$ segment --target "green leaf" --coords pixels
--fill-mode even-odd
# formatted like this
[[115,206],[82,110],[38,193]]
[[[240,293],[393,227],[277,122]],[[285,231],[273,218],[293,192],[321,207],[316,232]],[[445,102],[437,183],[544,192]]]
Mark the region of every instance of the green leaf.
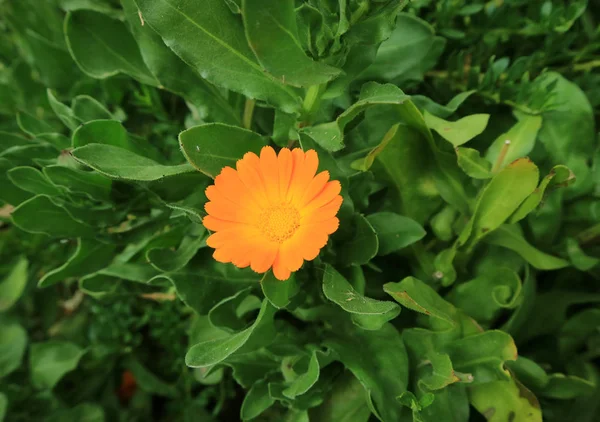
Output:
[[120,0],[133,35],[137,42],[143,59],[148,68],[162,87],[188,99],[200,109],[202,118],[209,116],[215,120],[233,124],[241,124],[241,116],[231,107],[218,89],[204,80],[198,73],[182,60],[167,46],[156,32],[140,18],[134,0]]
[[74,114],[72,110],[61,102],[57,100],[50,89],[47,90],[47,95],[49,103],[56,115],[63,123],[68,129],[73,130],[79,126],[81,122]]
[[469,389],[471,404],[490,422],[504,422],[512,419],[516,421],[531,422],[542,422],[542,414],[539,403],[534,395],[530,391],[517,381],[511,378],[510,381],[496,381],[474,386]]
[[159,271],[170,272],[181,270],[196,254],[198,250],[206,245],[205,231],[201,225],[199,232],[194,236],[187,236],[182,239],[181,243],[176,251],[166,248],[154,248],[147,251],[146,256],[149,263]]
[[32,384],[39,389],[52,389],[60,380],[64,375],[76,368],[85,351],[73,343],[62,341],[49,341],[42,343],[32,343],[29,360]]
[[365,398],[365,390],[359,381],[354,377],[350,371],[345,371],[336,381],[333,387],[321,405],[315,408],[309,409],[310,421],[317,422],[367,422],[371,414]]
[[415,129],[401,124],[392,127],[386,134],[381,143],[368,154],[364,161],[365,165],[364,169],[369,168],[376,158],[380,162],[400,196],[402,214],[413,219],[420,224],[424,224],[427,219],[439,206],[441,202],[433,173],[430,151],[419,132]]
[[114,120],[96,120],[81,126],[73,133],[72,142],[73,149],[95,143],[105,145],[109,145],[126,149],[134,153],[154,159],[159,159],[161,158],[152,145],[145,141],[139,142],[127,133],[121,122]]
[[446,42],[444,38],[435,36],[433,27],[423,20],[415,16],[405,13],[400,13],[397,18],[395,27],[389,38],[380,45],[374,62],[361,76],[369,79],[386,80],[401,85],[406,81],[417,81],[422,80],[425,72],[431,69],[436,63],[445,46]]
[[444,106],[438,104],[427,97],[420,95],[411,96],[411,100],[418,108],[428,112],[431,114],[444,119],[452,115],[464,101],[477,91],[474,90],[459,93],[454,97]]
[[325,345],[337,353],[341,362],[350,370],[363,386],[367,393],[369,407],[383,422],[393,422],[402,420],[403,411],[401,403],[389,399],[398,396],[407,390],[408,376],[408,359],[402,338],[396,329],[390,324],[385,324],[380,330],[369,331],[350,326],[346,328],[336,326],[336,332],[325,341]]
[[4,393],[0,393],[0,422],[4,422],[7,411],[8,404],[8,400],[5,394]]
[[11,308],[18,300],[21,296],[27,284],[28,276],[28,269],[29,263],[25,256],[20,256],[14,264],[8,273],[0,283],[0,312],[4,312]]
[[343,265],[362,265],[366,264],[377,255],[378,249],[378,240],[377,235],[373,227],[362,214],[354,214],[353,223],[355,230],[352,238],[345,241],[339,246],[338,253],[339,262]]
[[300,395],[304,394],[316,383],[319,378],[320,372],[319,362],[317,356],[316,351],[313,351],[310,357],[307,370],[296,378],[287,388],[283,390],[283,395],[291,399],[293,399]]
[[580,246],[576,239],[568,238],[566,242],[567,242],[567,253],[571,262],[575,268],[581,271],[589,271],[600,263],[600,258],[595,257],[586,255]]
[[352,319],[355,324],[364,329],[371,330],[378,330],[387,322],[399,315],[400,311],[400,307],[395,303],[388,301],[380,301],[366,297],[357,292],[345,278],[331,266],[327,265],[324,270],[323,283],[323,291],[326,297],[346,311],[352,314]]
[[336,151],[344,148],[343,137],[344,128],[357,117],[361,113],[370,107],[377,105],[387,104],[392,105],[401,105],[411,98],[406,95],[396,86],[389,84],[380,84],[373,82],[369,82],[362,86],[359,100],[340,114],[334,122],[326,123],[315,126],[305,128],[303,132],[315,140],[320,146],[329,151]]
[[53,413],[45,420],[49,422],[105,422],[105,416],[103,408],[100,405],[88,403],[82,403],[70,409],[61,410]]
[[[250,303],[253,308],[260,308],[261,301],[254,296],[250,296],[250,288],[245,288],[237,292],[231,296],[224,299],[218,303],[209,311],[208,316],[210,322],[212,326],[219,328],[227,332],[233,332],[242,330],[247,326],[246,321],[242,318],[243,314],[246,310],[246,304]],[[253,305],[255,301],[258,302],[258,306]]]
[[567,186],[575,181],[575,175],[565,166],[559,165],[554,167],[550,172],[540,183],[537,189],[522,203],[509,220],[509,223],[516,223],[525,217],[536,208],[543,200],[546,190],[563,186]]
[[92,199],[108,201],[110,197],[112,182],[111,180],[97,173],[84,171],[60,165],[51,165],[43,168],[44,175],[54,184],[65,188],[72,193],[84,194],[88,196]]
[[21,130],[31,136],[34,137],[41,134],[49,133],[53,133],[58,131],[54,126],[49,123],[34,116],[28,113],[20,110],[17,114],[17,122]]
[[508,371],[504,367],[504,362],[508,360],[516,360],[517,356],[517,349],[512,337],[503,331],[496,330],[492,330],[477,334],[468,336],[450,343],[444,348],[449,355],[455,370],[462,372],[471,373],[473,376],[473,385],[485,383],[501,379],[509,379]]
[[455,121],[447,121],[431,114],[425,110],[424,117],[427,126],[435,131],[443,138],[456,147],[464,144],[483,132],[487,126],[490,114],[476,114],[467,116]]
[[167,397],[173,397],[177,396],[177,389],[172,385],[168,384],[160,379],[132,356],[128,356],[125,360],[124,367],[131,371],[136,381],[136,385],[142,390],[149,393]]
[[206,0],[201,9],[191,2],[180,0],[135,0],[143,18],[163,39],[166,45],[191,66],[205,79],[218,86],[227,88],[249,97],[264,100],[289,113],[299,112],[299,99],[295,92],[277,79],[265,72],[257,62],[254,54],[247,43],[242,23],[229,9],[223,0]]
[[306,55],[300,44],[296,21],[295,4],[294,0],[265,1],[259,0],[242,0],[242,8],[246,37],[259,62],[270,74],[279,79],[284,83],[296,86],[307,86],[324,84],[339,74],[340,70],[313,60]]
[[32,167],[13,167],[7,174],[12,183],[19,188],[37,195],[38,194],[52,196],[62,196],[62,191],[50,181],[49,181],[45,175],[38,170]]
[[275,403],[275,401],[269,394],[268,383],[262,380],[260,380],[252,386],[246,395],[242,404],[240,412],[240,418],[243,420],[250,420],[256,418]]
[[521,281],[517,273],[506,267],[495,268],[493,273],[482,274],[472,280],[459,284],[450,295],[449,300],[457,307],[480,322],[490,322],[496,317],[498,312],[503,309],[512,309],[521,304]]
[[0,153],[12,147],[17,146],[25,146],[31,144],[30,140],[18,134],[8,132],[0,131]]
[[528,115],[523,115],[519,121],[507,132],[500,135],[492,144],[489,148],[486,154],[486,159],[493,165],[494,171],[499,171],[516,160],[527,156],[532,150],[535,144],[538,132],[542,125],[542,119],[540,116]]
[[66,279],[85,276],[96,272],[104,268],[112,261],[115,251],[115,245],[102,243],[91,239],[81,238],[77,240],[77,247],[72,256],[62,265],[48,272],[39,280],[38,287],[43,288],[53,285]]
[[189,163],[203,173],[211,177],[215,178],[226,165],[235,169],[236,162],[247,152],[253,152],[259,156],[261,150],[266,144],[262,137],[254,132],[244,129],[219,123],[212,123],[193,127],[180,133],[179,140],[182,151]]
[[67,13],[65,20],[65,36],[69,50],[73,58],[82,71],[93,78],[104,79],[120,73],[124,73],[145,84],[157,86],[158,82],[147,67],[142,58],[136,42],[124,23],[101,13],[88,10],[78,10]]
[[383,287],[385,292],[390,295],[404,307],[442,321],[447,325],[455,325],[455,316],[456,310],[447,302],[440,297],[432,288],[421,281],[413,277],[408,277],[397,283],[386,283]]
[[95,99],[87,95],[78,95],[73,99],[71,108],[75,117],[82,122],[85,123],[96,120],[111,120],[116,119],[107,108]]
[[299,287],[293,274],[287,281],[281,281],[275,278],[271,270],[265,274],[261,280],[261,288],[265,297],[275,308],[280,309],[285,308],[289,305],[291,300],[299,291]]
[[516,227],[506,225],[499,228],[493,233],[486,237],[485,242],[490,244],[504,247],[514,251],[517,253],[535,268],[542,270],[554,270],[566,267],[569,265],[568,261],[545,253],[537,249],[533,246],[521,235]]
[[189,173],[194,171],[193,167],[187,163],[173,166],[162,165],[153,160],[143,156],[138,155],[128,150],[111,145],[93,144],[90,144],[74,149],[71,153],[77,161],[91,168],[108,177],[116,179],[139,181],[153,181],[160,180],[166,177]]
[[3,320],[0,326],[0,379],[8,375],[20,367],[27,347],[27,332],[22,326],[15,322],[10,322]]
[[64,237],[68,238],[79,237],[94,237],[96,234],[96,229],[75,219],[64,207],[57,205],[46,196],[38,195],[20,204],[11,214],[12,220],[15,225],[28,232],[35,233],[41,233],[56,237]]
[[491,164],[486,159],[482,158],[479,152],[475,149],[456,147],[457,162],[460,168],[470,177],[476,179],[488,179],[492,177],[491,168]]
[[459,237],[459,244],[465,244],[469,238],[473,244],[499,227],[513,214],[518,207],[537,187],[539,176],[539,169],[528,159],[520,159],[510,164],[496,175],[484,189],[477,202],[472,218]]
[[186,365],[192,367],[207,367],[221,362],[244,346],[245,344],[257,340],[252,338],[260,333],[262,326],[268,326],[272,324],[275,308],[266,300],[264,300],[256,320],[251,326],[242,331],[227,337],[210,340],[196,344],[189,349],[186,355]]
[[406,217],[390,212],[379,212],[367,216],[367,219],[376,232],[379,243],[378,255],[386,255],[404,248],[422,239],[427,234],[422,226],[410,218]]

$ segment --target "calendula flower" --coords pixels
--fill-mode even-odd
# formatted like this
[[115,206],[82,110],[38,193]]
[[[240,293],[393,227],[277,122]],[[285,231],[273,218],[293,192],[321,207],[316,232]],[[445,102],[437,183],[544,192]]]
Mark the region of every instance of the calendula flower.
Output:
[[236,169],[225,167],[215,179],[215,183],[207,188],[206,193],[209,200],[204,207],[208,214],[203,220],[205,227],[214,232],[207,240],[207,244],[215,250],[213,256],[218,262],[231,263],[241,268],[250,266],[255,272],[263,273],[272,268],[276,279],[285,280],[305,262],[315,259],[328,240],[328,236],[337,230],[339,223],[336,215],[342,203],[341,186],[338,181],[329,181],[329,173],[324,171],[317,174],[318,157],[314,149],[305,152],[300,149],[291,150],[283,147],[278,155],[271,146],[262,147],[260,157],[249,151],[237,162]]

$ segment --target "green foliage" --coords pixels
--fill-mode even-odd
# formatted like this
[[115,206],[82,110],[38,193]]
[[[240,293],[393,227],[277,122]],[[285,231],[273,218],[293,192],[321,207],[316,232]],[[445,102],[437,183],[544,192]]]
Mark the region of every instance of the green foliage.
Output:
[[[444,0],[3,0],[0,6],[0,421],[291,421],[342,422],[597,421],[600,416],[600,151],[597,133],[600,102],[600,9],[595,2]],[[320,254],[285,281],[215,261],[206,242],[210,232],[202,225],[207,188],[223,168],[266,145],[317,150],[320,167],[343,185],[339,227]]]

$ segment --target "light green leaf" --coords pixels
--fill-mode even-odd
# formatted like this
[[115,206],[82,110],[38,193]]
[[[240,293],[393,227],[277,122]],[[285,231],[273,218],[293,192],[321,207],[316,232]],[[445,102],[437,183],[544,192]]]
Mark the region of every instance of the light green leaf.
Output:
[[457,161],[460,168],[470,177],[476,179],[488,179],[492,177],[491,168],[491,164],[486,159],[482,158],[479,152],[474,149],[457,147],[456,149]]
[[65,36],[69,50],[73,58],[82,71],[93,78],[104,79],[120,73],[124,73],[145,84],[157,86],[158,82],[147,67],[142,58],[136,42],[124,23],[101,13],[88,10],[78,10],[67,13],[65,20]]
[[470,239],[472,245],[485,236],[492,232],[505,222],[515,211],[518,207],[537,187],[539,176],[539,169],[528,159],[520,159],[513,162],[497,174],[484,189],[477,202],[472,218],[459,237],[459,244],[464,244]]
[[0,312],[4,312],[12,307],[18,300],[21,296],[27,284],[28,276],[28,267],[29,263],[25,256],[20,256],[12,267],[9,272],[0,283]]
[[456,147],[464,144],[483,132],[487,125],[490,115],[488,114],[476,114],[464,117],[456,121],[447,121],[431,114],[425,109],[424,118],[427,126],[435,131],[443,138]]
[[26,231],[33,233],[43,233],[51,236],[71,238],[76,237],[94,237],[97,233],[96,229],[75,219],[64,207],[57,205],[46,196],[38,195],[20,204],[11,214],[12,220],[15,225]]
[[485,238],[485,242],[490,244],[504,247],[514,251],[517,253],[535,268],[542,270],[554,270],[566,267],[569,265],[568,261],[545,253],[537,249],[534,246],[530,245],[515,226],[504,225]]
[[532,150],[535,144],[538,132],[542,125],[542,119],[540,116],[528,115],[523,115],[519,121],[507,132],[499,136],[489,148],[486,154],[486,158],[493,166],[494,171],[499,171],[516,160],[527,156]]
[[511,419],[521,422],[542,422],[542,414],[539,403],[534,395],[526,388],[512,377],[509,381],[504,380],[491,382],[474,386],[469,389],[469,396],[471,404],[490,422],[505,422]]
[[243,94],[248,97],[264,100],[289,113],[299,112],[300,101],[295,92],[277,79],[265,72],[257,62],[254,54],[248,45],[242,23],[229,9],[223,0],[205,0],[201,9],[195,3],[185,0],[135,0],[143,18],[163,39],[166,45],[191,66],[205,79],[214,84]]
[[22,326],[15,322],[10,322],[3,320],[0,326],[0,379],[8,375],[20,367],[27,347],[27,332]]
[[426,233],[422,226],[410,218],[406,217],[390,212],[378,212],[367,216],[367,219],[376,232],[379,243],[378,255],[386,255],[406,247],[418,241],[424,237]]
[[296,21],[295,4],[294,0],[262,1],[264,0],[242,0],[242,8],[246,37],[260,64],[271,74],[285,83],[296,86],[308,86],[326,83],[340,73],[339,69],[314,61],[306,55],[300,43]]
[[550,172],[540,183],[537,189],[524,201],[510,218],[508,223],[516,223],[525,217],[536,208],[543,200],[546,190],[558,187],[567,186],[575,181],[575,175],[566,166],[560,165],[556,165]]
[[369,330],[378,330],[387,322],[399,315],[400,311],[400,307],[395,303],[388,301],[380,301],[366,297],[357,292],[345,278],[331,266],[327,265],[324,270],[323,283],[323,291],[326,297],[346,311],[352,314],[353,322],[361,328]]
[[226,165],[235,169],[237,160],[241,159],[246,152],[253,152],[259,156],[261,150],[266,144],[262,137],[254,132],[244,129],[219,123],[213,123],[193,127],[180,133],[179,140],[182,151],[189,163],[203,173],[211,177],[215,178]]
[[363,215],[359,214],[354,214],[353,225],[355,230],[352,238],[345,241],[339,246],[338,253],[339,260],[342,265],[362,265],[366,264],[377,255],[378,249],[378,240],[377,235],[373,227]]
[[90,144],[74,149],[71,153],[77,161],[89,167],[110,178],[145,182],[159,180],[167,177],[186,173],[190,173],[194,171],[193,167],[188,163],[172,166],[162,165],[153,160],[136,154],[128,150],[111,145],[95,144]]
[[32,384],[39,389],[52,389],[60,380],[65,374],[75,369],[84,353],[86,352],[74,343],[60,341],[49,341],[42,343],[36,343],[32,344],[29,358]]
[[186,355],[186,365],[192,367],[207,367],[221,362],[240,349],[247,343],[257,341],[251,337],[260,334],[262,326],[267,326],[272,325],[275,308],[266,300],[264,300],[256,320],[251,326],[244,330],[227,337],[210,340],[196,344],[189,349]]

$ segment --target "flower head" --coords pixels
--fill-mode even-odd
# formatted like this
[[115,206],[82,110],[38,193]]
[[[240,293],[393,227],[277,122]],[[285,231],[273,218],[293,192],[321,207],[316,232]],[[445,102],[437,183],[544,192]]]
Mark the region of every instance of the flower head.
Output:
[[302,266],[303,262],[315,259],[328,240],[328,236],[337,230],[339,223],[336,215],[342,203],[341,186],[338,181],[329,181],[329,173],[324,171],[317,174],[318,157],[314,149],[305,152],[300,149],[291,150],[284,148],[277,154],[271,146],[264,146],[259,156],[251,152],[246,153],[242,159],[237,161],[236,169],[225,167],[215,179],[215,183],[207,188],[206,193],[209,200],[204,207],[208,215],[202,220],[205,227],[214,232],[207,240],[207,245],[215,249],[213,256],[217,261],[226,263],[230,262],[241,268],[250,266],[256,272],[263,273],[272,268],[276,279],[285,280]]

